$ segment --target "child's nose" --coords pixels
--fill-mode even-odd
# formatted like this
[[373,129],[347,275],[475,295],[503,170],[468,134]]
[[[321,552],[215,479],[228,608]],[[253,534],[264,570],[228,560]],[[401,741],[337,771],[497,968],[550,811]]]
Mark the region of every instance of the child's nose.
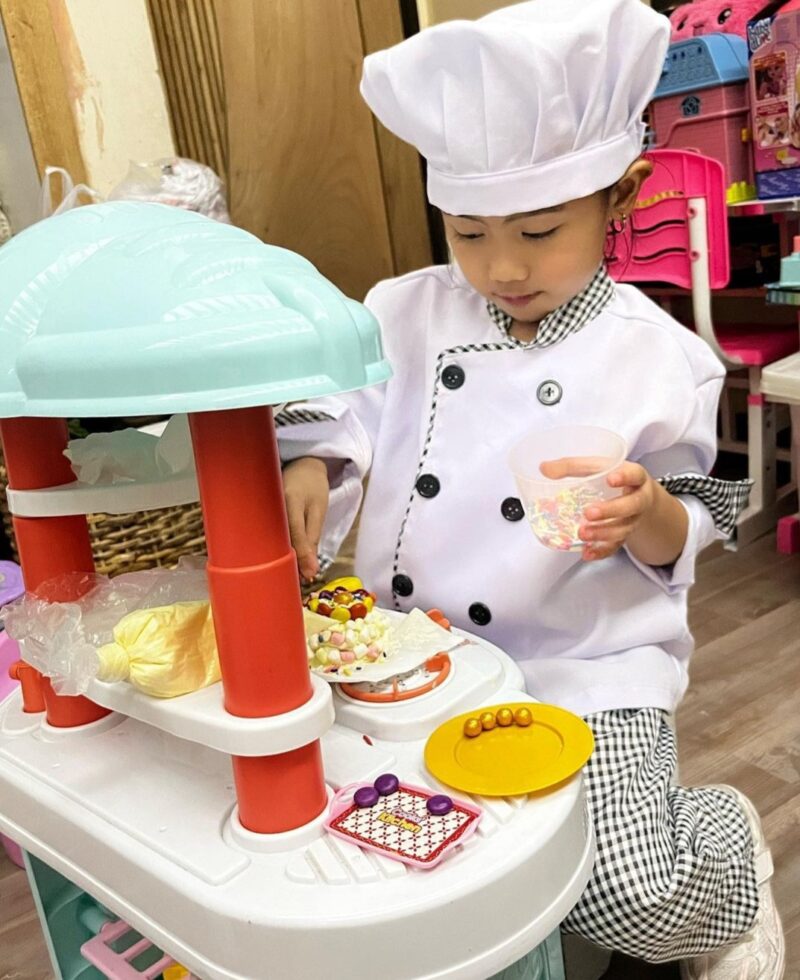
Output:
[[526,264],[519,261],[510,256],[503,256],[493,259],[490,264],[489,273],[491,280],[498,284],[518,282],[526,280],[529,274],[529,270]]

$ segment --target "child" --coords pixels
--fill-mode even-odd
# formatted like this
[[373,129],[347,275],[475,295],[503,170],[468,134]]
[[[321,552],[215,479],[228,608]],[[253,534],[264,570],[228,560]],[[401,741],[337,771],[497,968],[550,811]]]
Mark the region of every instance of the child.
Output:
[[[691,978],[780,977],[784,943],[769,888],[769,856],[753,806],[731,787],[674,787],[675,743],[668,719],[685,690],[692,642],[685,617],[695,555],[718,534],[730,532],[746,489],[706,477],[715,455],[715,417],[724,371],[706,346],[632,287],[613,285],[602,262],[609,223],[626,222],[650,165],[643,160],[641,115],[657,83],[669,38],[669,22],[637,0],[532,0],[470,22],[446,22],[366,60],[361,92],[380,121],[427,157],[429,198],[443,213],[455,267],[433,267],[376,286],[365,300],[380,322],[394,377],[384,386],[304,405],[301,412],[284,414],[281,434],[287,507],[301,572],[308,579],[318,574],[317,544],[331,556],[354,519],[365,475],[370,474],[357,549],[356,570],[389,608],[442,607],[453,622],[495,642],[518,661],[532,695],[582,714],[594,730],[597,748],[585,772],[598,847],[595,876],[563,927],[604,946],[657,962],[689,956],[684,973]],[[625,437],[630,459],[608,478],[624,494],[586,509],[583,555],[546,550],[528,529],[506,460],[508,448],[531,428],[596,423]],[[569,459],[552,463],[551,477],[570,471]]]

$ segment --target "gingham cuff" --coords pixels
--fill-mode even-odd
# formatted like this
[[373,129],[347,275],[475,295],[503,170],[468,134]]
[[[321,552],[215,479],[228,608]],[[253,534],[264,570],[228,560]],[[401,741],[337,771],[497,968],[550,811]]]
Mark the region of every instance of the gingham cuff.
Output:
[[718,532],[726,537],[731,535],[735,527],[739,514],[746,507],[753,484],[753,480],[727,481],[697,474],[677,474],[658,478],[658,482],[672,495],[690,495],[701,501],[708,508]]

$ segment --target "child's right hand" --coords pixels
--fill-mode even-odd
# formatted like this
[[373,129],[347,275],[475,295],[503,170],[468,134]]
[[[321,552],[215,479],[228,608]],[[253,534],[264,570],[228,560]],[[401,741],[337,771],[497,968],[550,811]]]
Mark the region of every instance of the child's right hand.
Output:
[[312,581],[319,572],[318,548],[324,520],[327,510],[330,487],[327,466],[324,460],[311,457],[303,457],[287,465],[283,471],[284,490],[291,541],[297,556],[299,571],[304,581]]

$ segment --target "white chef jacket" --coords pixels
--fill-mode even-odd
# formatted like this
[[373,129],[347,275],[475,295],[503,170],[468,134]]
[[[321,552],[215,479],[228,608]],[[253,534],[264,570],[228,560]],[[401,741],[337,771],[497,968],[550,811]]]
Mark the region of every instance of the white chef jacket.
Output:
[[719,534],[708,508],[692,495],[677,496],[689,515],[688,534],[683,552],[674,565],[664,569],[644,565],[624,549],[608,559],[587,563],[577,554],[550,550],[538,541],[524,518],[507,460],[508,449],[532,428],[577,424],[597,425],[619,433],[629,444],[629,459],[642,463],[653,476],[708,473],[716,454],[716,412],[725,370],[705,343],[630,285],[611,286],[603,270],[596,278],[608,292],[599,314],[578,296],[571,309],[590,308],[589,322],[550,332],[549,346],[536,341],[526,346],[510,337],[456,268],[437,265],[376,285],[365,301],[379,321],[393,377],[383,385],[290,408],[278,420],[282,459],[311,455],[348,461],[332,491],[321,552],[333,556],[352,523],[361,500],[362,480],[369,474],[357,545],[356,571],[385,607],[402,610],[440,608],[454,624],[496,643],[519,663],[531,695],[582,714],[613,708],[655,707],[673,711],[685,690],[693,641],[687,625],[687,591],[692,582],[696,554]]

